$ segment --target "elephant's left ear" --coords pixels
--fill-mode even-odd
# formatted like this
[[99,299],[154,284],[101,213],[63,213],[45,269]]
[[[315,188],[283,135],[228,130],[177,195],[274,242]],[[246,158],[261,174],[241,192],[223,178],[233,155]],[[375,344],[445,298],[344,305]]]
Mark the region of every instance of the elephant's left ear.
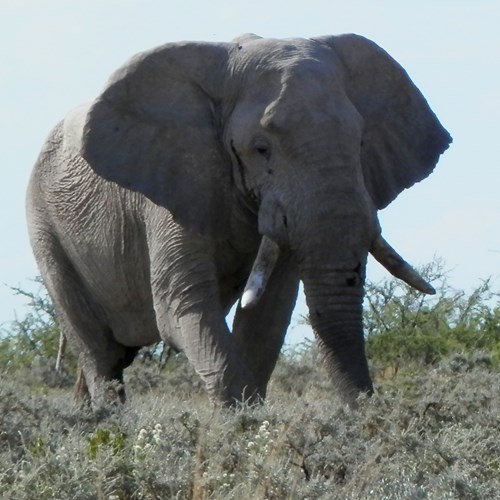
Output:
[[113,75],[101,94],[90,106],[82,134],[81,154],[97,174],[122,186],[141,193],[157,204],[169,210],[175,219],[188,230],[220,240],[228,235],[231,204],[231,187],[230,166],[221,145],[218,114],[224,85],[224,69],[228,56],[228,48],[225,44],[193,43],[168,44],[135,56]]
[[346,71],[346,89],[347,95],[364,119],[364,127],[361,159],[366,185],[378,209],[383,208],[396,198],[401,191],[428,176],[437,164],[439,157],[448,147],[452,140],[450,134],[444,129],[419,90],[413,83],[404,69],[379,46],[365,38],[354,34],[317,38],[316,41],[329,45],[339,57]]

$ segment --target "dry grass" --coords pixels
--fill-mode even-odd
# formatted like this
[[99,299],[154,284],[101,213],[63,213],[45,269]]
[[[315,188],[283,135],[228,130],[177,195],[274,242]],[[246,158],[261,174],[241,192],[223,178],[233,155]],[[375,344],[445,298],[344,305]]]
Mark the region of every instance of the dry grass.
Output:
[[160,375],[156,367],[136,363],[127,373],[130,401],[121,408],[106,407],[95,413],[74,406],[69,386],[46,385],[34,372],[28,376],[22,370],[3,378],[0,390],[0,497],[7,499],[312,499],[393,499],[500,498],[500,374],[484,356],[454,356],[433,367],[407,367],[378,381],[376,396],[360,402],[360,409],[354,412],[338,404],[322,369],[318,369],[311,350],[299,356],[283,359],[274,375],[268,401],[259,408],[240,407],[232,411],[211,408],[199,382],[186,363],[171,361]]

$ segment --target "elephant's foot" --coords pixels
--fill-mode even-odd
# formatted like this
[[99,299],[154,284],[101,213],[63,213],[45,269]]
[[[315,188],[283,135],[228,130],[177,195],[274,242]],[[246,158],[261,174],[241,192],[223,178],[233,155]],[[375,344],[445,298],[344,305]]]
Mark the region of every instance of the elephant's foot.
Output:
[[246,377],[235,380],[228,381],[220,380],[205,380],[206,386],[210,401],[217,406],[228,407],[234,407],[243,403],[249,405],[253,405],[262,402],[263,400],[250,374],[248,372]]

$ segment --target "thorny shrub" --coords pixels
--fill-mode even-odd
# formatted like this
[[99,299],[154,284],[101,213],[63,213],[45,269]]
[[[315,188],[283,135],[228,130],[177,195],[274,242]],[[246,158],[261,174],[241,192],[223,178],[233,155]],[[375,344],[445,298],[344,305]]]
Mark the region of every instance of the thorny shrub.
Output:
[[377,368],[391,366],[396,368],[406,365],[409,361],[432,364],[455,353],[481,351],[491,354],[493,363],[500,367],[500,309],[499,294],[492,289],[492,279],[485,279],[469,294],[449,286],[444,261],[436,259],[419,270],[421,275],[433,284],[436,289],[436,295],[430,297],[422,294],[400,281],[393,278],[388,278],[377,284],[367,282],[364,313],[364,321],[367,338],[367,356]]

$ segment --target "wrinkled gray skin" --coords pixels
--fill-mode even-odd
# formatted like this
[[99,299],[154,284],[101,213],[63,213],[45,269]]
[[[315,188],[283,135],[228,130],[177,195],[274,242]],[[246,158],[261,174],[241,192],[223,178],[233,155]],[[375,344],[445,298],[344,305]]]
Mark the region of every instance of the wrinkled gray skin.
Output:
[[[96,400],[102,381],[122,379],[122,370],[131,363],[138,348],[162,339],[186,353],[214,401],[227,404],[235,400],[264,398],[296,300],[298,284],[302,279],[313,326],[336,385],[348,402],[361,392],[373,391],[363,346],[362,301],[367,254],[380,231],[376,214],[404,189],[429,175],[451,140],[403,69],[374,43],[355,35],[283,40],[263,39],[248,34],[230,43],[173,43],[139,54],[117,71],[96,101],[75,110],[53,129],[40,155],[30,181],[27,204],[30,237],[39,268],[56,307],[64,334],[79,360],[91,396]],[[280,257],[259,303],[253,309],[237,309],[231,336],[223,318],[241,294],[263,235],[267,235],[280,246]]]

